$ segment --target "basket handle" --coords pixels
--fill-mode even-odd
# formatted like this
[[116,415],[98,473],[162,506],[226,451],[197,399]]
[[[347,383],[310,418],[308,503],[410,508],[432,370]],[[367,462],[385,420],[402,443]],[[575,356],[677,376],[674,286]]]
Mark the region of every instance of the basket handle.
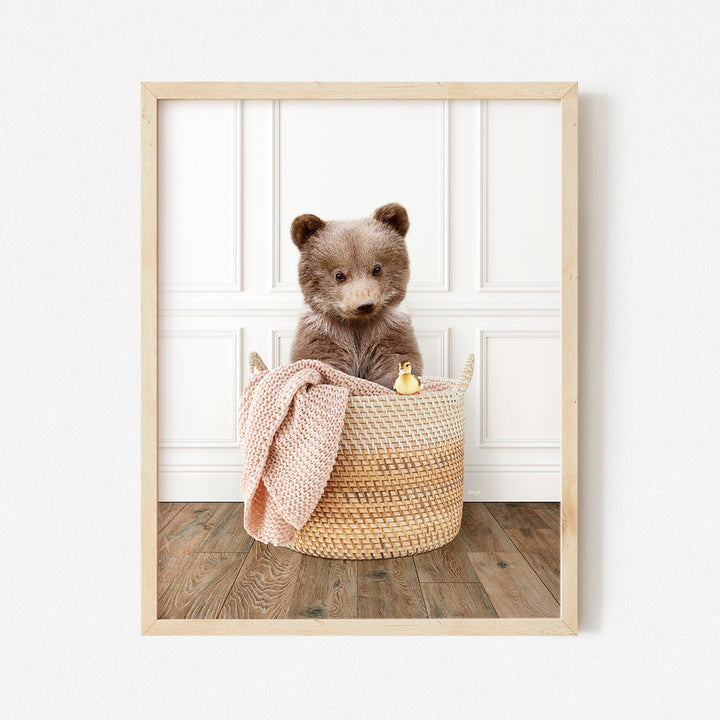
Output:
[[257,372],[264,371],[268,370],[268,368],[260,356],[256,352],[252,351],[249,355],[249,362],[250,374],[253,374]]
[[474,354],[470,354],[465,364],[461,374],[457,381],[455,383],[455,389],[460,395],[464,395],[472,379],[474,368],[474,364],[475,358]]

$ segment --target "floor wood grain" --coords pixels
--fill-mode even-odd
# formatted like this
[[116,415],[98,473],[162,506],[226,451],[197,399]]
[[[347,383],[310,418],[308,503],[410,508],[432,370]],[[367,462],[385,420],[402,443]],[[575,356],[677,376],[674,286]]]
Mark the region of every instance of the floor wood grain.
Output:
[[243,503],[228,503],[216,518],[211,528],[198,548],[198,552],[248,553],[255,540],[244,530],[243,513]]
[[169,584],[182,579],[181,573],[183,568],[205,539],[213,527],[218,517],[225,509],[226,503],[197,504],[193,503],[188,503],[173,517],[166,524],[158,533],[158,583]]
[[559,605],[548,589],[533,570],[520,552],[489,552],[485,553],[470,553],[469,558],[499,617],[559,617]]
[[270,619],[284,619],[288,617],[290,606],[298,578],[302,555],[286,548],[254,542],[217,617],[224,618]]
[[294,590],[288,613],[288,618],[357,618],[357,565],[355,561],[327,559],[303,556],[300,565],[299,578]]
[[559,504],[555,503],[547,503],[533,502],[528,504],[528,508],[534,512],[556,535],[560,536],[561,524],[561,519],[559,509]]
[[491,513],[501,528],[505,529],[510,528],[524,528],[547,527],[547,525],[537,513],[526,503],[484,503],[485,508]]
[[497,551],[516,551],[516,547],[488,509],[487,504],[479,503],[464,503],[463,518],[459,535],[473,552]]
[[428,612],[428,616],[432,618],[464,618],[497,617],[497,613],[481,583],[477,582],[462,583],[446,582],[438,583],[422,583],[421,587]]
[[187,503],[181,502],[171,502],[167,503],[162,503],[158,504],[158,531],[161,531],[167,524],[171,520],[178,514]]
[[362,561],[358,569],[358,618],[424,618],[428,616],[413,557],[394,558]]
[[560,549],[557,536],[553,530],[541,528],[523,529],[509,529],[505,530],[518,549],[522,549],[523,556],[557,601],[560,602]]
[[158,607],[158,618],[180,617],[187,618],[204,618],[217,616],[244,560],[244,554],[204,553],[195,553],[183,568],[181,581],[170,585],[160,597]]
[[452,541],[439,549],[414,556],[414,561],[420,582],[452,583],[478,582],[473,568],[468,559],[468,553],[473,549],[468,543],[465,535],[461,533]]
[[244,529],[242,503],[161,503],[158,507],[158,576],[159,618],[380,618],[557,617],[559,613],[560,565],[560,503],[465,503],[461,531],[451,543],[437,550],[409,557],[380,560],[351,561],[316,558],[254,541]]

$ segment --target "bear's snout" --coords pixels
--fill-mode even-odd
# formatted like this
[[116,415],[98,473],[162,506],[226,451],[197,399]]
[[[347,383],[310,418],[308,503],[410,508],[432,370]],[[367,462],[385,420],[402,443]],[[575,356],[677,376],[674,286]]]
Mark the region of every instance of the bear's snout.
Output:
[[356,280],[350,280],[340,286],[342,308],[347,317],[366,317],[372,315],[379,308],[382,298],[382,292],[376,280],[362,279]]
[[356,311],[362,314],[369,314],[374,309],[375,303],[371,300],[368,299],[361,302],[356,306]]

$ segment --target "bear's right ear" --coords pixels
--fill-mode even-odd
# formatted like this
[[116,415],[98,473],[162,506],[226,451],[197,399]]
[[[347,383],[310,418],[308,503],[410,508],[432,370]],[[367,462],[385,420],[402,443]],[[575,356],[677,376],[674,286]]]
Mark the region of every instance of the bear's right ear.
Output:
[[374,219],[381,223],[387,225],[397,232],[401,237],[405,237],[409,229],[409,221],[407,212],[403,206],[397,203],[390,203],[376,209],[373,215]]
[[324,228],[326,223],[314,214],[305,214],[295,218],[292,223],[291,228],[291,236],[295,245],[301,250],[310,237]]

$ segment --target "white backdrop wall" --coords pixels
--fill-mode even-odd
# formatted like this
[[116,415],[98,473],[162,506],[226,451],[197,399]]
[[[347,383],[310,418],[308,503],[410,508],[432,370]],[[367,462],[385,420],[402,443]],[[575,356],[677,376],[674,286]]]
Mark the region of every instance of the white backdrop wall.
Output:
[[401,201],[412,219],[406,242],[412,264],[407,297],[427,376],[458,376],[469,354],[475,354],[477,371],[465,397],[465,501],[560,501],[560,442],[561,118],[559,101],[160,101],[158,113],[159,203],[159,501],[240,501],[241,450],[237,429],[239,394],[246,381],[247,353],[256,350],[272,368],[289,361],[292,338],[303,303],[297,276],[298,251],[289,239],[292,218],[309,211],[328,219],[366,216],[388,201]]
[[[347,717],[561,718],[709,717],[715,712],[720,578],[717,438],[720,434],[718,311],[720,305],[717,180],[720,175],[719,99],[713,89],[720,72],[717,48],[720,11],[714,2],[427,2],[291,2],[178,4],[137,2],[55,4],[9,0],[0,11],[1,108],[0,217],[1,366],[0,465],[3,518],[0,676],[3,680],[3,709],[9,717],[166,718],[237,716],[248,718],[329,717],[340,711]],[[580,637],[569,638],[141,638],[139,633],[139,84],[141,80],[580,80],[580,323]]]

